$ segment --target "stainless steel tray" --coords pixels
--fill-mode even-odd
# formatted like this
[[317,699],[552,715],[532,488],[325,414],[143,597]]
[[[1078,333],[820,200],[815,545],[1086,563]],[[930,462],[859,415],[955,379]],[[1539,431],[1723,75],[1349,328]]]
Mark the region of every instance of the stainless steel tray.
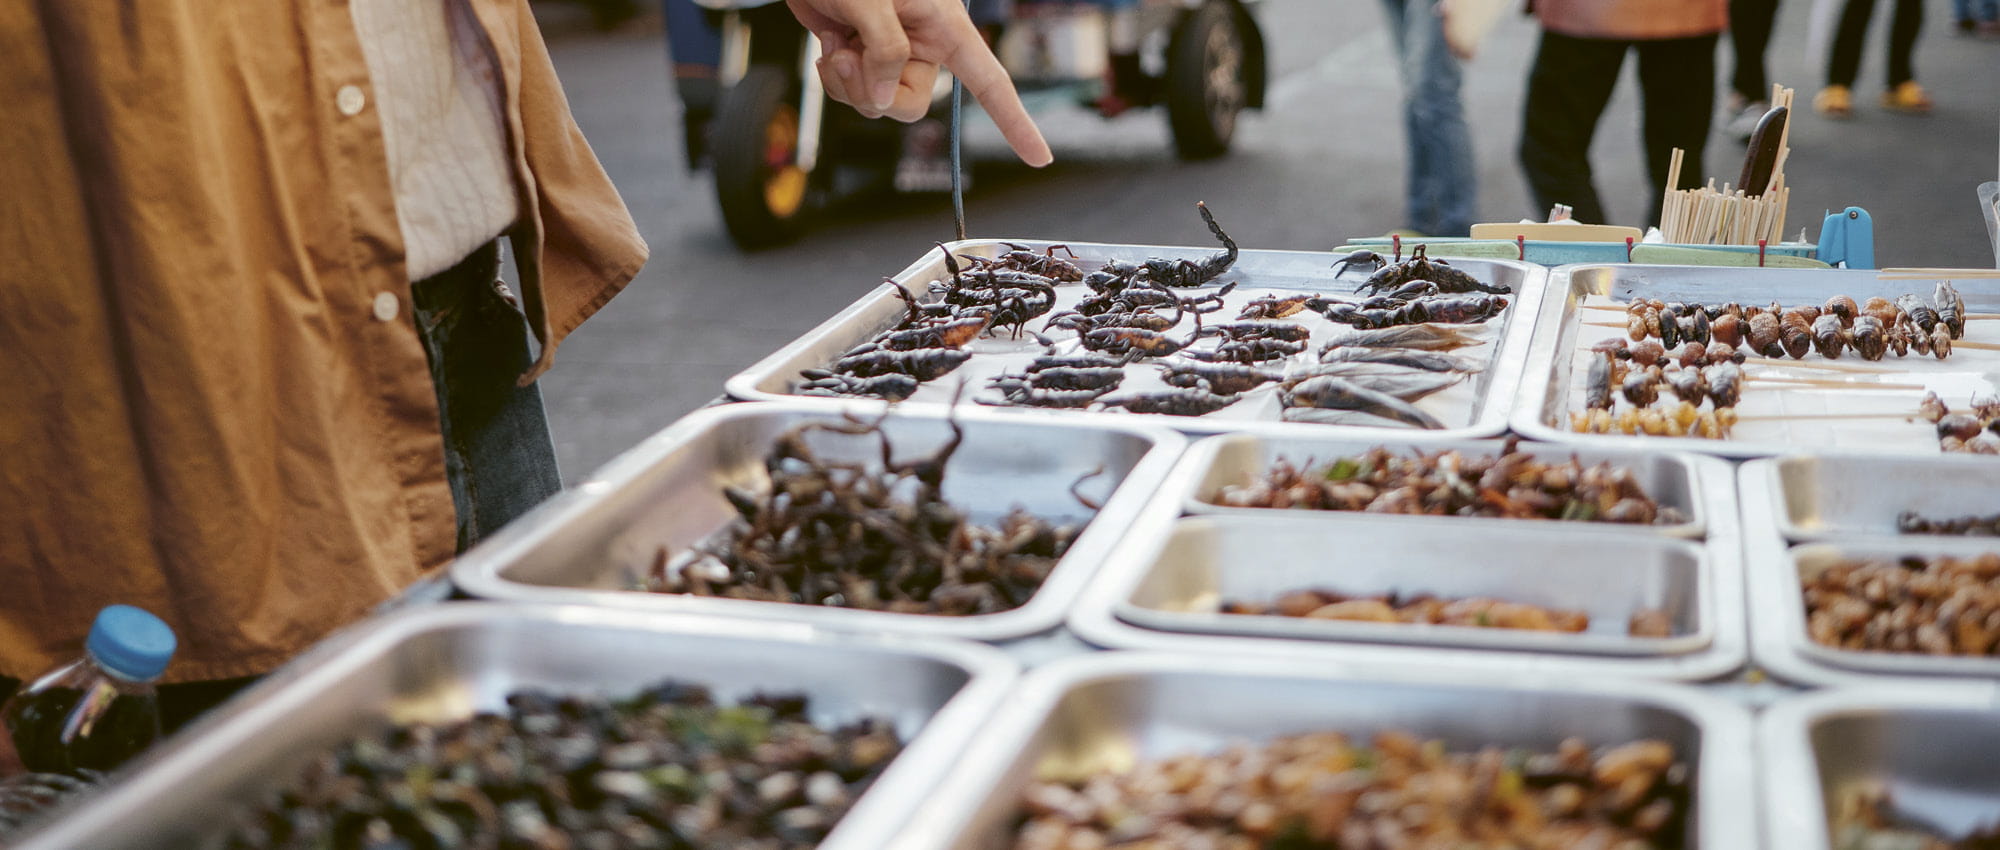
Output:
[[[1462,437],[1494,436],[1504,431],[1516,396],[1537,308],[1542,304],[1546,272],[1537,265],[1505,261],[1453,259],[1453,263],[1483,280],[1507,285],[1515,291],[1503,315],[1476,327],[1490,342],[1457,353],[1490,358],[1485,372],[1417,404],[1440,419],[1448,428],[1422,433]],[[800,370],[828,365],[842,352],[895,325],[905,314],[905,304],[885,283],[805,335],[731,378],[725,385],[730,396],[743,400],[822,401],[792,393]],[[1364,277],[1358,270],[1335,279],[1330,267],[1333,255],[1315,252],[1244,250],[1235,266],[1218,280],[1239,284],[1228,298],[1225,321],[1249,298],[1273,292],[1323,292],[1348,296]],[[986,379],[1019,367],[1041,348],[1030,339],[983,339],[970,346],[976,357],[949,375],[931,382],[903,405],[913,408],[948,403],[962,378],[967,383],[962,406],[978,406],[972,401]],[[1275,391],[1268,385],[1245,395],[1245,400],[1204,417],[1140,416],[1189,433],[1215,433],[1246,430],[1282,434],[1325,433],[1325,425],[1279,421]],[[1200,259],[1216,248],[1200,248],[1069,243],[1087,269],[1111,260],[1139,261],[1149,257]],[[941,254],[933,249],[893,278],[921,295],[931,281],[945,276]],[[1133,414],[999,407],[1007,415],[1130,418]],[[997,239],[947,243],[955,255],[990,256],[1005,250]],[[1294,360],[1313,357],[1325,333],[1346,329],[1314,315],[1300,320],[1314,328],[1313,344]],[[1363,415],[1364,424],[1339,426],[1388,434],[1409,434],[1412,429]],[[1149,369],[1133,375],[1121,391],[1167,389]],[[1088,290],[1078,283],[1058,288],[1057,311],[1073,305]],[[1038,249],[1054,244],[1045,240],[1011,240]],[[1215,286],[1188,290],[1189,296],[1213,291]]]
[[1564,738],[1577,735],[1596,745],[1653,736],[1670,742],[1695,771],[1689,847],[1744,848],[1756,844],[1748,712],[1687,687],[1654,683],[1468,674],[1441,676],[1335,663],[1309,671],[1294,662],[1196,653],[1101,653],[1040,668],[1023,679],[1019,693],[934,799],[935,804],[891,845],[895,850],[974,850],[1007,846],[1022,789],[1039,774],[1124,769],[1143,759],[1219,749],[1229,743],[1327,729],[1359,734],[1393,728],[1441,738],[1454,749],[1494,745],[1551,748]]
[[[1212,437],[1194,442],[1174,476],[1173,487],[1186,495],[1184,510],[1189,514],[1270,515],[1274,509],[1226,507],[1216,501],[1224,486],[1247,484],[1260,477],[1280,458],[1295,464],[1326,463],[1382,446],[1403,454],[1454,449],[1469,455],[1499,456],[1505,442],[1408,437],[1368,440],[1343,436],[1287,437],[1242,434]],[[1558,523],[1562,529],[1604,529],[1648,532],[1697,539],[1704,534],[1706,509],[1701,500],[1694,455],[1653,450],[1644,447],[1588,448],[1521,442],[1520,449],[1537,458],[1556,463],[1574,456],[1588,467],[1603,461],[1632,470],[1637,480],[1660,505],[1675,508],[1688,518],[1687,522],[1641,526],[1607,523]],[[1534,521],[1475,517],[1454,517],[1476,528],[1511,529]],[[1369,519],[1395,528],[1411,521],[1424,522],[1436,518],[1370,513]]]
[[1931,536],[1899,535],[1897,515],[1908,510],[1933,519],[2000,513],[2000,473],[1989,458],[1961,456],[1926,458],[1811,453],[1757,461],[1744,465],[1743,499],[1762,498],[1770,499],[1780,532],[1789,540],[1802,541],[1859,535],[1882,535],[1920,539]]
[[[1278,656],[1303,665],[1355,661],[1392,665],[1455,666],[1474,671],[1502,670],[1522,674],[1629,677],[1692,681],[1722,678],[1741,668],[1747,658],[1740,538],[1730,464],[1716,458],[1689,457],[1699,491],[1694,499],[1706,507],[1706,540],[1698,546],[1651,534],[1574,528],[1582,523],[1474,522],[1464,518],[1416,517],[1397,523],[1380,522],[1375,515],[1265,513],[1260,522],[1322,529],[1317,549],[1330,555],[1393,565],[1397,557],[1437,560],[1439,551],[1460,551],[1480,565],[1495,564],[1497,559],[1480,546],[1481,541],[1522,541],[1527,550],[1498,563],[1531,564],[1537,547],[1550,564],[1541,571],[1600,568],[1608,575],[1641,552],[1667,552],[1686,546],[1699,550],[1707,570],[1695,607],[1702,612],[1711,638],[1697,650],[1634,656],[1610,656],[1497,647],[1477,653],[1414,645],[1368,644],[1227,634],[1196,635],[1140,626],[1121,617],[1121,608],[1168,554],[1187,487],[1171,487],[1133,523],[1123,542],[1087,587],[1068,617],[1071,629],[1090,643],[1112,648],[1226,652]],[[1176,477],[1197,475],[1199,467],[1190,461],[1177,469]],[[1574,554],[1587,556],[1574,565],[1553,566]],[[1411,567],[1412,580],[1431,580]]]
[[[451,577],[466,593],[482,598],[594,605],[660,613],[695,612],[804,622],[854,630],[911,632],[993,640],[1021,637],[1057,627],[1075,594],[1158,486],[1183,448],[1185,440],[1174,432],[1141,422],[1064,422],[1001,416],[975,409],[956,413],[966,435],[945,476],[945,496],[980,521],[993,521],[1018,504],[1053,521],[1091,521],[1044,584],[1026,605],[1008,611],[968,617],[919,615],[645,592],[633,589],[664,548],[678,552],[724,529],[737,515],[722,494],[724,486],[765,487],[764,459],[776,438],[794,425],[813,420],[840,421],[840,410],[871,417],[883,411],[881,403],[841,405],[733,404],[697,412],[644,442],[605,468],[580,496],[525,519],[453,563]],[[898,459],[916,458],[935,450],[949,435],[944,408],[896,410],[885,426]],[[880,445],[875,438],[817,433],[808,442],[821,457],[880,465]],[[1100,465],[1105,472],[1080,487],[1104,506],[1094,517],[1068,493],[1073,483]]]
[[[1835,557],[1892,558],[1906,555],[1963,557],[2000,550],[2000,539],[1923,537],[1897,538],[1845,538],[1790,547],[1772,530],[1752,536],[1747,548],[1753,617],[1751,624],[1757,664],[1784,678],[1803,684],[1824,685],[1856,684],[1870,682],[1869,676],[2000,678],[2000,657],[1931,656],[1926,654],[1845,650],[1822,646],[1808,636],[1801,578],[1825,568]],[[1746,523],[1756,523],[1758,514],[1769,515],[1769,507],[1757,508],[1760,500],[1746,498]]]
[[1832,823],[1842,793],[1859,782],[1878,784],[1891,791],[1894,812],[1955,838],[2000,819],[2000,773],[1993,769],[1992,754],[2000,750],[2000,693],[1987,686],[1859,688],[1817,692],[1777,703],[1756,722],[1767,847],[1832,850]]
[[154,753],[102,795],[22,842],[18,850],[54,850],[192,846],[214,830],[232,801],[248,800],[322,750],[390,722],[437,721],[503,708],[506,694],[524,687],[619,696],[671,677],[707,685],[723,698],[736,699],[762,692],[799,692],[809,696],[816,721],[841,724],[865,715],[889,716],[909,745],[838,824],[821,848],[876,849],[923,805],[927,790],[953,766],[966,741],[981,729],[1015,680],[1016,666],[992,648],[960,642],[832,635],[808,626],[686,617],[671,619],[572,607],[456,603],[406,611],[366,625],[300,659]]
[[[1515,431],[1533,438],[1583,445],[1634,445],[1747,459],[1810,449],[1846,449],[1913,454],[1937,454],[1935,434],[1928,422],[1878,418],[1862,420],[1795,419],[1738,425],[1739,438],[1726,440],[1572,433],[1566,429],[1572,396],[1583,378],[1575,369],[1588,345],[1578,342],[1623,333],[1609,328],[1583,327],[1583,320],[1623,322],[1623,313],[1582,308],[1587,296],[1610,296],[1622,301],[1635,295],[1667,301],[1814,304],[1841,293],[1857,299],[1917,292],[1928,296],[1938,279],[1912,280],[1881,279],[1873,270],[1777,269],[1618,265],[1566,265],[1552,271],[1525,366],[1522,395],[1511,422]],[[1914,355],[1869,364],[1851,357],[1840,362],[1890,370],[1878,377],[1889,383],[1921,383],[1936,391],[1953,409],[1963,407],[1974,393],[1995,394],[1992,372],[2000,371],[2000,354],[1959,348],[1947,362]],[[1837,388],[1788,389],[1781,394],[1756,389],[1752,381],[1738,410],[1745,416],[1835,413],[1915,410],[1923,390],[1854,392]],[[2000,312],[2000,292],[1987,281],[1966,280],[1955,283],[1971,312]],[[1751,374],[1818,379],[1874,380],[1866,376],[1773,364],[1752,370]],[[2000,343],[2000,327],[1977,321],[1968,324],[1967,339]]]
[[[1329,541],[1359,542],[1376,531],[1370,517],[1338,516],[1197,517],[1177,522],[1166,543],[1116,606],[1115,617],[1134,626],[1162,631],[1302,640],[1347,641],[1463,649],[1634,656],[1695,653],[1713,643],[1715,628],[1706,558],[1700,547],[1686,541],[1598,532],[1566,533],[1558,540],[1535,528],[1476,529],[1439,522],[1405,536],[1393,546],[1329,546]],[[1493,628],[1372,623],[1219,613],[1224,600],[1272,601],[1287,592],[1320,588],[1350,594],[1426,593],[1445,598],[1482,597],[1587,612],[1592,620],[1588,631],[1572,634]],[[1643,607],[1665,612],[1673,632],[1666,638],[1634,638],[1626,632],[1630,616]]]

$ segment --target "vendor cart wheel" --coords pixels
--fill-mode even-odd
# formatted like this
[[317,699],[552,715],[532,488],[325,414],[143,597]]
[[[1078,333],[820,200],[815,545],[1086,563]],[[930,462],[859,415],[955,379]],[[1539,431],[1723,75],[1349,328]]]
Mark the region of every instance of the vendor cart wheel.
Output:
[[795,87],[787,71],[771,65],[754,65],[725,95],[718,110],[711,139],[711,151],[718,201],[726,227],[733,241],[744,250],[773,246],[792,241],[802,232],[809,182],[807,172],[797,164],[800,126],[798,108],[792,97]]
[[1244,39],[1225,0],[1210,0],[1182,19],[1174,30],[1168,47],[1165,98],[1170,125],[1179,155],[1188,159],[1211,158],[1228,152],[1238,115],[1246,103]]

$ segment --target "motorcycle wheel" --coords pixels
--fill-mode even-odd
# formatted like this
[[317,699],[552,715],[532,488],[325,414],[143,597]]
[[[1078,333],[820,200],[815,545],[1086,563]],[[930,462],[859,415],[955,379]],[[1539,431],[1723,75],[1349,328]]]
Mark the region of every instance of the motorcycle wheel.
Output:
[[746,250],[784,244],[797,238],[803,230],[810,181],[808,173],[797,164],[800,124],[792,77],[785,69],[769,65],[754,65],[721,99],[710,142],[717,196],[724,223],[734,243]]
[[1169,123],[1179,155],[1187,160],[1220,156],[1229,150],[1238,115],[1246,102],[1244,39],[1225,0],[1210,0],[1185,16],[1175,28],[1168,44],[1165,99]]

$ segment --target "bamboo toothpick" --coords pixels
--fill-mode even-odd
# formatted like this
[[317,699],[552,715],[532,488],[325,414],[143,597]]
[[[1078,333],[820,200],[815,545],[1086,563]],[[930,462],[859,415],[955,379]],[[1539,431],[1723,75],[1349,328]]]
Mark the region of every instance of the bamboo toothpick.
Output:
[[1739,416],[1738,421],[1743,422],[1753,421],[1758,422],[1816,420],[1896,419],[1914,420],[1920,416],[1915,410],[1907,412],[1847,413],[1815,413],[1759,415]]

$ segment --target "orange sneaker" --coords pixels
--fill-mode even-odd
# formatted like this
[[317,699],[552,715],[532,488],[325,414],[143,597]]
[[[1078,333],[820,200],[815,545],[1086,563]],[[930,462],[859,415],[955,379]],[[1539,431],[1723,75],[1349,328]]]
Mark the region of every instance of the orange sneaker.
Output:
[[1818,92],[1813,99],[1813,109],[1821,115],[1830,118],[1843,119],[1851,117],[1853,112],[1851,91],[1848,87],[1839,85],[1829,85]]
[[1922,86],[1913,79],[1902,83],[1882,95],[1881,102],[1884,107],[1893,111],[1916,114],[1929,113],[1933,108],[1934,104]]

